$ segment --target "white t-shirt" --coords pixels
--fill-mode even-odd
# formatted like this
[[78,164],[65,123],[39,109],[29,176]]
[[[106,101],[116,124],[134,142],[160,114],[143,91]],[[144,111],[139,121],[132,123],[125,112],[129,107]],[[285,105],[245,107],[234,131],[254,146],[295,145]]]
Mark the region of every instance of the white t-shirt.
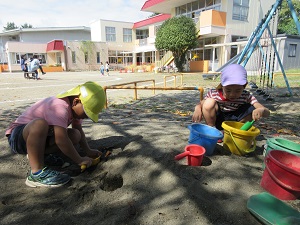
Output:
[[32,60],[30,64],[30,69],[28,70],[33,71],[34,71],[38,69],[39,69],[40,63],[40,61],[36,58]]

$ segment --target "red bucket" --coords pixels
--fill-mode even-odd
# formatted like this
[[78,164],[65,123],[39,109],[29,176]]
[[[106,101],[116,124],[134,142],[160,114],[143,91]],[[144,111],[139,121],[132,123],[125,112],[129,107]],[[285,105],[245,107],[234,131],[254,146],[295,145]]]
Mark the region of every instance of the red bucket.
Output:
[[288,152],[277,150],[271,150],[265,159],[265,163],[266,167],[261,181],[261,186],[271,194],[279,199],[284,200],[294,200],[300,197],[300,157],[297,156]]
[[185,152],[182,153],[175,156],[175,160],[179,160],[187,156],[187,162],[189,166],[201,166],[205,152],[206,152],[205,148],[202,146],[194,144],[190,144],[185,147]]

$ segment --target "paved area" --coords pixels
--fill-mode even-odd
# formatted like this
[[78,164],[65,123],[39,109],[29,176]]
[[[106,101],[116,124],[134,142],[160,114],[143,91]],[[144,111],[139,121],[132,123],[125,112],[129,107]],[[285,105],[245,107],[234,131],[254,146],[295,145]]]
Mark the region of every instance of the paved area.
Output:
[[[37,100],[60,93],[62,91],[69,89],[87,81],[93,81],[103,86],[107,86],[111,85],[120,84],[136,81],[149,80],[154,79],[156,87],[164,87],[164,76],[169,75],[162,73],[157,74],[151,73],[120,73],[117,71],[110,72],[110,76],[102,76],[96,71],[91,71],[89,72],[66,72],[48,73],[45,75],[41,75],[41,80],[24,79],[23,73],[4,73],[0,74],[0,108],[5,109],[12,109],[23,105],[27,105],[37,101]],[[134,97],[134,90],[114,89],[109,89],[107,92],[107,97],[110,105],[117,102],[131,101]],[[151,90],[138,90],[138,97],[153,96],[153,91]],[[166,82],[167,86],[174,87],[174,77],[167,77]],[[154,82],[150,81],[151,82],[145,82],[138,84],[141,86],[152,86]],[[180,85],[180,78],[177,78],[177,85]],[[164,91],[156,91],[155,94],[157,94]]]

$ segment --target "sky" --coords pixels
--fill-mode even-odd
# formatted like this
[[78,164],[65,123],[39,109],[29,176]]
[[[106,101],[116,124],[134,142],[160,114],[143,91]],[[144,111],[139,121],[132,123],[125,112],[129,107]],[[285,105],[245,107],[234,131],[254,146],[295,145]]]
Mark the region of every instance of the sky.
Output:
[[3,32],[3,27],[7,25],[7,22],[14,22],[16,26],[20,27],[22,25],[26,23],[31,25],[34,27],[62,27],[85,26],[89,27],[91,22],[100,19],[129,22],[137,22],[147,18],[153,13],[146,12],[142,12],[141,9],[146,0],[27,0],[23,1],[17,0],[0,0],[0,7],[1,11],[0,16],[0,32]]

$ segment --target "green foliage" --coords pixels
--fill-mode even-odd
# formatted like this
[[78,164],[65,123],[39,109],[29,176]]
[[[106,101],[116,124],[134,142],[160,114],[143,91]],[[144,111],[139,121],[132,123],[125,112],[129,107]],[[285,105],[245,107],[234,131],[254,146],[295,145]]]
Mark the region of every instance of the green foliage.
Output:
[[[7,22],[6,28],[5,26],[3,30],[3,31],[14,30],[12,29],[16,29],[20,28],[13,22]],[[21,28],[33,28],[33,26],[31,24],[25,23],[19,27]]]
[[30,24],[25,23],[19,27],[23,28],[32,28],[34,27]]
[[[281,9],[279,13],[278,30],[279,35],[280,34],[284,33],[292,35],[296,35],[299,34],[297,28],[296,29],[296,24],[291,15],[291,11],[287,3],[287,1],[283,1],[281,7]],[[298,18],[298,21],[300,21],[300,1],[298,0],[292,0],[292,2],[293,6]]]
[[2,31],[6,31],[16,29],[19,27],[17,26],[16,26],[14,22],[7,22],[6,26],[4,26],[4,30]]
[[90,57],[92,56],[95,50],[95,46],[94,42],[90,41],[81,41],[80,45],[80,49],[83,53],[85,58],[85,62],[88,62]]
[[157,32],[155,43],[156,50],[162,50],[171,51],[173,54],[175,64],[179,72],[181,72],[186,61],[185,57],[188,50],[194,49],[197,45],[197,32],[196,27],[194,21],[190,18],[183,16],[178,17],[174,17],[167,20],[163,23]]
[[150,18],[155,16],[160,14],[158,13],[154,13],[152,14],[147,18]]
[[90,55],[90,54],[94,52],[95,46],[93,42],[91,41],[81,41],[80,45],[80,49],[84,54],[87,53]]

